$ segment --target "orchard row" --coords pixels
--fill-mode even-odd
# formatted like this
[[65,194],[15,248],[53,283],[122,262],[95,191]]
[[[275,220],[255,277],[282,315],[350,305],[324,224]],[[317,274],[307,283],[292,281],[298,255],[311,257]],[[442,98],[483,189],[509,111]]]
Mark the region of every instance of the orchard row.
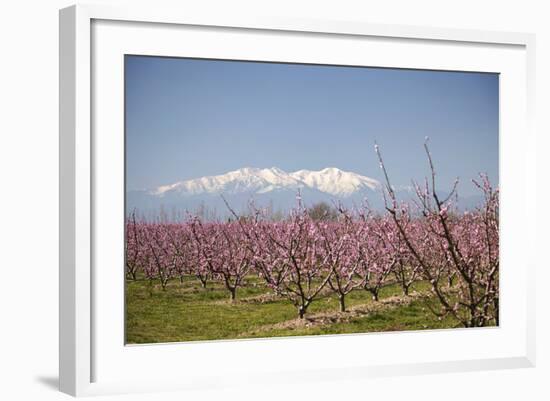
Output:
[[403,206],[391,213],[381,216],[370,213],[367,209],[351,212],[340,208],[337,220],[314,220],[303,206],[297,206],[284,221],[271,221],[263,217],[261,212],[227,222],[208,222],[192,216],[184,223],[157,223],[137,222],[133,216],[128,220],[126,228],[127,243],[126,258],[128,278],[135,278],[139,274],[166,287],[169,280],[194,275],[205,288],[212,279],[223,282],[231,300],[236,300],[239,287],[245,285],[245,278],[252,274],[259,276],[275,294],[289,299],[296,306],[299,317],[303,317],[311,303],[329,290],[338,297],[342,312],[346,307],[346,295],[355,290],[368,290],[377,301],[380,289],[389,283],[399,283],[406,296],[412,283],[418,280],[427,280],[441,303],[440,314],[451,313],[466,326],[479,326],[495,320],[498,309],[498,265],[499,261],[497,205],[498,197],[492,196],[485,208],[461,214],[443,211],[413,216],[407,207]]
[[211,280],[222,281],[232,301],[236,299],[239,288],[246,284],[246,276],[257,274],[277,296],[288,298],[296,308],[298,316],[302,319],[312,303],[328,292],[332,292],[339,299],[341,311],[346,311],[346,296],[353,291],[369,291],[376,302],[382,287],[390,283],[399,283],[405,296],[416,280],[429,282],[437,307],[431,310],[442,318],[450,314],[463,327],[476,327],[499,323],[499,191],[491,186],[487,177],[472,181],[484,195],[484,203],[474,210],[461,212],[453,205],[457,182],[449,195],[442,200],[435,188],[435,173],[430,153],[425,145],[433,176],[422,185],[414,184],[415,200],[408,203],[398,201],[389,180],[380,152],[376,149],[386,181],[384,191],[385,213],[374,213],[366,206],[351,211],[337,204],[336,218],[313,217],[303,205],[299,195],[297,205],[282,221],[272,221],[262,210],[252,207],[248,216],[239,216],[227,205],[233,216],[232,221],[218,222],[206,221],[190,214],[186,221],[178,223],[137,221],[134,214],[126,222],[126,267],[129,280],[141,275],[165,288],[169,280],[194,275],[206,288]]

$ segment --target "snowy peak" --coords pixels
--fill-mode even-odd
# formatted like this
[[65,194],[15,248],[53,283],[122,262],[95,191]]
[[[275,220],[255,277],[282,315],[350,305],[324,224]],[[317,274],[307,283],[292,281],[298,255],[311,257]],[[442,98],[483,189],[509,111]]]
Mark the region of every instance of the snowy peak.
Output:
[[321,191],[335,196],[344,197],[349,196],[356,192],[367,190],[375,190],[379,184],[377,180],[354,173],[343,171],[337,168],[326,168],[319,171],[300,170],[289,175],[303,182],[309,187],[317,189]]
[[179,193],[190,196],[208,193],[212,194],[227,193],[233,194],[247,192],[257,192],[261,193],[283,188],[288,189],[297,189],[302,187],[302,183],[288,175],[287,173],[275,167],[267,169],[262,169],[246,167],[220,175],[210,176],[179,182],[169,185],[159,187],[152,191],[152,195],[163,196],[167,193]]
[[251,193],[265,194],[270,192],[288,190],[296,191],[301,188],[308,188],[339,197],[347,197],[359,192],[376,189],[379,184],[376,180],[355,173],[343,171],[337,168],[326,168],[320,171],[300,170],[292,173],[288,173],[276,167],[261,169],[257,168],[245,167],[222,175],[210,176],[178,182],[173,184],[159,187],[150,192],[154,196],[163,197],[168,194],[178,194],[182,196],[193,196],[207,194],[228,194]]

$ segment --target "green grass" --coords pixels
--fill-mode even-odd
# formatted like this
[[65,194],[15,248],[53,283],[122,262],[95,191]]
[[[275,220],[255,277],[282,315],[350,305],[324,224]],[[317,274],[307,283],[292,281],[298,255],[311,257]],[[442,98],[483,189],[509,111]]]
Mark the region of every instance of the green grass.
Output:
[[[405,305],[393,306],[378,312],[327,325],[313,325],[312,327],[286,328],[269,327],[297,318],[297,311],[290,301],[283,298],[277,298],[263,303],[247,301],[247,298],[260,296],[271,292],[255,277],[248,278],[246,286],[238,289],[236,303],[229,302],[229,293],[221,283],[209,282],[206,289],[200,287],[199,282],[192,277],[185,277],[183,284],[176,280],[171,280],[164,292],[157,283],[152,287],[147,280],[128,281],[126,287],[126,342],[130,344],[263,337],[373,332],[388,331],[449,328],[457,325],[451,318],[438,320],[426,306],[426,302],[437,302],[433,300],[415,300]],[[321,313],[335,312],[339,310],[338,300],[333,294],[316,300],[310,305],[306,317]],[[363,290],[357,290],[346,296],[346,305],[348,309],[361,305],[373,304],[370,293]],[[401,294],[400,286],[392,285],[382,289],[380,295],[381,300],[391,296]],[[428,287],[425,282],[416,283],[411,290],[426,291]]]

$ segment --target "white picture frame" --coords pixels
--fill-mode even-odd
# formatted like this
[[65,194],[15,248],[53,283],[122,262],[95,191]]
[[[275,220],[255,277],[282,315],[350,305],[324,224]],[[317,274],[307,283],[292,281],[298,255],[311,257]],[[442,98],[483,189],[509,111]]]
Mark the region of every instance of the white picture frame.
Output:
[[[532,125],[535,38],[530,34],[367,24],[363,22],[296,20],[289,18],[261,18],[237,20],[215,15],[188,15],[181,11],[169,11],[152,8],[113,8],[106,6],[79,5],[60,10],[60,380],[60,391],[76,396],[102,394],[203,388],[236,385],[231,372],[236,369],[260,383],[269,383],[274,376],[286,381],[321,380],[345,377],[360,380],[366,377],[535,366],[534,273],[537,260],[517,257],[534,244],[535,210],[520,189],[536,190],[535,135]],[[394,333],[259,340],[220,341],[189,345],[179,344],[125,347],[119,335],[122,326],[120,301],[123,297],[117,279],[96,270],[98,263],[116,254],[116,247],[107,252],[103,242],[120,240],[117,229],[108,231],[106,223],[118,221],[123,204],[114,193],[116,207],[108,212],[101,202],[101,195],[120,186],[121,171],[120,112],[123,108],[120,57],[125,52],[158,55],[182,55],[227,57],[293,61],[303,56],[314,62],[327,62],[328,57],[340,57],[341,63],[412,68],[491,71],[503,74],[501,97],[501,181],[503,205],[502,240],[503,260],[513,262],[521,268],[505,270],[510,263],[503,263],[502,310],[511,314],[498,328],[408,333]],[[479,348],[469,350],[454,342],[455,351],[437,351],[423,359],[412,353],[390,358],[374,351],[391,343],[404,351],[408,342],[418,347],[435,341],[454,341],[475,344]],[[317,361],[314,356],[320,340],[324,348],[357,347],[364,343],[373,346],[368,358],[361,359],[361,351],[352,359],[325,358]],[[237,358],[244,361],[211,368],[191,361],[199,356]],[[131,366],[150,366],[166,360],[166,372],[142,377],[131,371]],[[282,357],[296,352],[309,361],[299,368],[285,370]],[[162,40],[180,34],[194,36],[200,46],[186,48],[175,40]],[[304,47],[322,39],[328,54],[314,53],[302,55]],[[353,46],[368,46],[372,52],[369,61],[351,56]],[[184,374],[165,374],[179,359]],[[261,49],[254,35],[259,35],[268,48]],[[257,355],[270,355],[270,366]],[[113,133],[109,136],[95,137],[98,131]],[[520,188],[511,189],[510,182],[522,183]],[[105,299],[117,306],[108,311]],[[242,40],[242,46],[231,46],[232,41]],[[106,178],[105,170],[117,172]],[[98,299],[95,291],[101,291],[103,299]],[[244,363],[256,363],[251,370]],[[408,55],[410,59],[405,65],[402,59]],[[398,45],[399,53],[390,49]]]

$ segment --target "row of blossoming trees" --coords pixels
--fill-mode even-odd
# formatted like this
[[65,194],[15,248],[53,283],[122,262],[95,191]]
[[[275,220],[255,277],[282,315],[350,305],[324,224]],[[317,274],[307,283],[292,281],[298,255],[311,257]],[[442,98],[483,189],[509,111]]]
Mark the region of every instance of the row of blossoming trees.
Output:
[[499,279],[498,190],[493,189],[485,176],[474,182],[485,195],[484,204],[473,211],[460,213],[453,208],[453,192],[442,200],[435,189],[435,173],[427,147],[433,177],[422,186],[415,184],[416,198],[414,206],[397,200],[378,149],[381,167],[386,177],[385,197],[386,212],[382,214],[372,213],[366,206],[353,211],[338,206],[339,217],[335,220],[313,219],[298,197],[297,205],[283,221],[271,221],[258,208],[246,217],[234,215],[233,221],[223,222],[204,221],[196,216],[190,216],[183,223],[165,223],[137,221],[134,214],[128,219],[126,227],[126,267],[129,280],[143,275],[152,282],[157,280],[164,290],[170,279],[180,279],[193,274],[205,288],[211,280],[222,282],[233,301],[249,275],[258,275],[276,295],[287,298],[296,307],[299,317],[303,318],[312,302],[331,292],[337,297],[342,311],[346,311],[346,296],[353,291],[368,291],[376,302],[382,287],[390,283],[399,283],[405,296],[414,282],[420,280],[428,282],[437,301],[430,309],[440,317],[451,315],[464,327],[477,327],[498,323]]

